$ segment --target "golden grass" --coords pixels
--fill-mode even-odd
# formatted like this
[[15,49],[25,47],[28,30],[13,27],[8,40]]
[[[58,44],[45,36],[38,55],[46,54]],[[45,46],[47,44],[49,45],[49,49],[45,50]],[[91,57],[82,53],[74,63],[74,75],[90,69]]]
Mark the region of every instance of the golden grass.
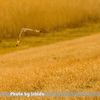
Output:
[[4,97],[2,98],[0,98],[0,100],[100,100],[100,97],[14,97],[10,98]]
[[63,0],[64,1],[60,0],[0,0],[0,39],[2,39],[4,37],[16,37],[19,33],[21,29],[21,28],[26,27],[32,28],[41,29],[44,31],[59,30],[59,28],[72,27],[82,26],[85,23],[93,21],[99,21],[100,17],[100,0]]
[[[20,51],[14,53],[10,53],[5,55],[1,55],[0,58],[0,91],[100,91],[100,34],[96,34],[98,35],[94,35],[85,37],[78,39],[67,41],[57,43],[45,46],[37,47],[26,50]],[[62,100],[86,100],[90,100],[90,98],[62,98]],[[99,100],[99,98],[94,97],[96,98],[91,98],[91,100]],[[44,100],[48,100],[50,98],[40,98]],[[59,100],[61,99],[53,98],[51,100]],[[39,99],[38,97],[37,100]]]

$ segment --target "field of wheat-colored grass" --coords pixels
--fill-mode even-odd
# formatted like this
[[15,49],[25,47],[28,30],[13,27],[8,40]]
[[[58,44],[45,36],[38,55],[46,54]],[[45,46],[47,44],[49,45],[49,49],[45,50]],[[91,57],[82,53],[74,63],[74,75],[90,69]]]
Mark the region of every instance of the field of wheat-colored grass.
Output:
[[[0,91],[57,91],[100,91],[100,0],[0,0]],[[62,100],[100,100],[100,97],[86,98],[88,97],[80,98],[82,97],[74,98],[55,98],[57,97],[51,98],[40,98],[0,98],[0,100],[29,100]],[[15,49],[15,43],[17,38],[20,30],[24,27],[35,29],[39,29],[44,32],[40,34],[36,34],[31,32],[27,32],[23,35],[29,36],[31,38],[22,36],[21,44]],[[92,36],[86,36],[90,34]],[[22,50],[26,48],[28,50]],[[34,37],[31,35],[36,35]]]
[[[98,35],[93,35],[85,37],[78,39],[61,42],[44,46],[37,47],[26,50],[20,51],[14,52],[16,53],[11,53],[3,55],[0,56],[0,91],[100,91],[100,34],[96,34]],[[86,100],[90,100],[85,98],[77,99],[76,97],[77,100],[82,100],[80,99]],[[99,100],[99,98],[95,99],[91,98],[91,100]],[[53,99],[50,100],[60,100],[55,98]],[[70,98],[69,98],[68,100],[75,100]],[[44,100],[48,98],[43,99]]]
[[4,38],[5,37],[17,37],[21,29],[21,28],[26,27],[32,28],[41,29],[48,32],[49,31],[62,29],[68,27],[76,27],[81,26],[85,23],[92,22],[92,21],[96,22],[97,20],[99,23],[100,15],[100,0],[63,0],[0,0],[0,40]]

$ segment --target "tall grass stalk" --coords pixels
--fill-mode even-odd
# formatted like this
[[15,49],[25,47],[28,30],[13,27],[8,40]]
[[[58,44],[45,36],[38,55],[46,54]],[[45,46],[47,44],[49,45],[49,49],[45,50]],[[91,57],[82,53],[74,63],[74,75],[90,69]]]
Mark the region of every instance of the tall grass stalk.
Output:
[[8,38],[13,37],[17,37],[21,29],[24,27],[39,29],[41,29],[47,32],[50,31],[61,29],[68,27],[76,27],[81,26],[86,23],[89,22],[95,21],[99,21],[100,17],[100,0],[0,0],[0,39],[4,38],[4,37]]

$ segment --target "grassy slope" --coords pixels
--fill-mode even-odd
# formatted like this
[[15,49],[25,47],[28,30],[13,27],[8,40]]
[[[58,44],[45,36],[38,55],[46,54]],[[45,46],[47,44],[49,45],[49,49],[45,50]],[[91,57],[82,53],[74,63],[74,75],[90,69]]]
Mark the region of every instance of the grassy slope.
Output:
[[3,54],[16,51],[21,50],[27,49],[33,47],[44,45],[45,45],[61,41],[70,40],[81,37],[89,35],[95,34],[100,32],[100,28],[98,27],[100,27],[100,23],[97,23],[93,24],[88,25],[90,24],[88,24],[84,26],[79,28],[75,28],[62,30],[58,32],[53,32],[42,34],[38,36],[34,36],[28,37],[22,36],[22,40],[20,46],[16,48],[15,46],[17,38],[16,40],[14,39],[8,39],[4,40],[1,42],[0,43],[0,54]]
[[[0,85],[0,91],[100,91],[100,34],[96,34],[98,35],[94,35],[81,38],[62,42],[57,43],[49,45],[32,48],[28,50],[25,50],[0,56]],[[91,100],[93,99],[92,97]]]

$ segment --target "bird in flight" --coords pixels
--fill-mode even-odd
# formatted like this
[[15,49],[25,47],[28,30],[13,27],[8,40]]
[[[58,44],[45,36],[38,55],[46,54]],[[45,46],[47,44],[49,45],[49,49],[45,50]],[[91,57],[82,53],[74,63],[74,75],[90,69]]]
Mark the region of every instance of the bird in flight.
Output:
[[26,33],[24,32],[30,31],[34,32],[39,33],[42,31],[40,30],[33,29],[27,28],[22,28],[20,32],[19,36],[17,40],[16,47],[18,46],[21,40],[21,36],[23,32]]

